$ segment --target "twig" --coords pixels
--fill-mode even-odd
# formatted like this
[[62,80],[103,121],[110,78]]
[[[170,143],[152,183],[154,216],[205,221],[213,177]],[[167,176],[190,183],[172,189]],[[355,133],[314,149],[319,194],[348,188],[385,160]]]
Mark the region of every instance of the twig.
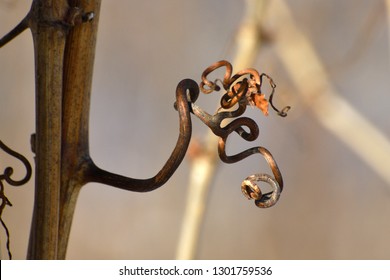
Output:
[[11,41],[29,27],[30,23],[30,12],[23,20],[8,33],[0,39],[0,48],[2,47]]

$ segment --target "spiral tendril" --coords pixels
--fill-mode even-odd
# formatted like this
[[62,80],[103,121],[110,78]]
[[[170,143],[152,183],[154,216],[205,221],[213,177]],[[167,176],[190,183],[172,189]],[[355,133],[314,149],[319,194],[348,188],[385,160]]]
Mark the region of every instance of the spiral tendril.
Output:
[[13,186],[20,186],[28,182],[31,176],[32,171],[31,166],[27,159],[25,157],[9,148],[0,140],[0,149],[1,149],[10,155],[16,158],[21,161],[24,165],[26,170],[26,175],[20,180],[16,180],[11,177],[13,173],[13,167],[6,167],[4,170],[2,175],[0,175],[0,197],[1,201],[0,206],[0,221],[6,233],[7,239],[6,246],[8,253],[9,259],[12,259],[12,254],[10,248],[10,234],[8,229],[2,217],[3,210],[7,205],[12,207],[12,204],[8,198],[5,194],[3,180],[9,184]]
[[[248,149],[234,155],[226,155],[226,142],[229,135],[234,132],[247,141],[253,141],[257,139],[259,134],[259,128],[255,121],[246,117],[241,117],[245,112],[247,105],[253,105],[259,108],[266,115],[268,115],[268,103],[276,111],[279,116],[285,117],[290,109],[289,105],[280,110],[273,104],[273,99],[275,91],[276,85],[270,76],[264,73],[260,75],[256,70],[251,68],[242,70],[232,76],[233,66],[227,61],[223,60],[217,62],[205,69],[201,76],[201,81],[199,87],[203,93],[208,94],[222,89],[216,83],[219,81],[225,91],[220,102],[221,106],[213,116],[204,111],[195,104],[191,103],[193,113],[201,120],[219,137],[218,148],[219,155],[221,160],[226,163],[234,163],[242,160],[251,155],[256,154],[262,155],[267,162],[274,176],[262,173],[248,176],[241,184],[241,188],[242,192],[246,198],[255,200],[255,204],[261,208],[267,208],[276,204],[283,189],[283,181],[281,173],[272,155],[266,148],[259,146]],[[223,79],[216,79],[214,82],[208,79],[208,76],[217,69],[225,67],[225,73]],[[261,89],[264,77],[267,79],[272,91],[267,101]],[[272,189],[271,192],[263,194],[260,188],[256,182],[264,182],[270,185]],[[222,127],[222,122],[227,119],[234,119],[228,124]],[[232,109],[235,105],[239,106],[233,111]]]

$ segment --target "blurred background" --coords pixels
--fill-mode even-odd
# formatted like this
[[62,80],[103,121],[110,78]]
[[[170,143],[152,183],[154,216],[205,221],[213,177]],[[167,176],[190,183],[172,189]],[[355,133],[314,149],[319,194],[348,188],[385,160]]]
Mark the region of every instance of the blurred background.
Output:
[[[240,182],[251,174],[270,171],[262,157],[255,155],[236,164],[228,165],[218,161],[207,197],[207,204],[195,255],[196,259],[390,259],[390,171],[389,26],[386,1],[335,1],[267,1],[153,0],[135,1],[116,0],[102,3],[97,45],[90,120],[90,148],[92,157],[99,166],[113,172],[136,178],[150,178],[160,170],[174,147],[178,136],[178,114],[173,108],[176,85],[181,79],[190,78],[199,82],[201,74],[206,67],[221,59],[232,61],[235,72],[245,67],[253,67],[270,75],[277,85],[274,101],[278,107],[292,105],[287,118],[280,118],[272,110],[267,118],[259,110],[248,108],[247,115],[256,120],[260,128],[260,137],[252,144],[237,137],[228,143],[228,155],[259,144],[272,152],[283,174],[285,188],[277,205],[268,209],[260,209],[241,195]],[[151,193],[133,193],[98,184],[88,184],[81,191],[75,214],[67,255],[67,259],[175,259],[186,205],[191,164],[187,157],[166,185]],[[33,163],[33,154],[30,149],[30,136],[35,130],[34,62],[31,34],[27,31],[0,50],[0,140],[24,155]],[[11,233],[11,247],[14,259],[24,259],[26,255],[33,203],[34,185],[34,178],[22,187],[5,186],[5,193],[14,206],[5,208],[3,218]],[[30,9],[31,0],[0,0],[0,37],[14,27]],[[23,169],[17,161],[0,150],[0,171],[9,166],[16,167],[15,177],[24,175]],[[218,93],[209,96],[201,95],[198,104],[212,114],[221,98]],[[208,129],[193,117],[193,139],[206,142]],[[253,39],[255,54],[242,63],[242,44]],[[7,258],[5,246],[6,234],[0,228],[2,259]]]

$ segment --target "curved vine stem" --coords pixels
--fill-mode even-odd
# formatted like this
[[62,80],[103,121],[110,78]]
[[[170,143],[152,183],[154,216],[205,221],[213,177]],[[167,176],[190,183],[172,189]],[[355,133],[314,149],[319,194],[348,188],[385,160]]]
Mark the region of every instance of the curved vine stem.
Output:
[[[182,161],[188,148],[192,133],[191,112],[190,104],[196,101],[199,94],[199,89],[197,84],[195,81],[188,79],[184,79],[178,85],[176,91],[176,97],[175,108],[178,110],[180,123],[180,130],[178,139],[176,145],[169,158],[163,167],[155,176],[148,179],[135,179],[126,177],[103,170],[92,163],[89,167],[87,174],[87,181],[101,183],[113,186],[121,189],[138,192],[148,192],[154,190],[166,183],[176,170]],[[187,90],[189,93],[187,96]]]

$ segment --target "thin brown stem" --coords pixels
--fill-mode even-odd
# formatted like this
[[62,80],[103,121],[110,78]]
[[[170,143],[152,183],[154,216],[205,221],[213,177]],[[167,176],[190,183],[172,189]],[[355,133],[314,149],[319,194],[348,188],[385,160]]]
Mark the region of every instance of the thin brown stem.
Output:
[[[116,174],[103,170],[92,164],[90,166],[87,181],[102,183],[122,189],[138,192],[148,192],[154,190],[166,183],[176,170],[182,161],[188,148],[189,143],[191,138],[192,130],[191,115],[190,117],[191,110],[189,102],[193,102],[197,99],[199,92],[198,84],[194,81],[189,79],[185,79],[178,84],[176,92],[176,101],[175,106],[179,113],[180,131],[176,145],[171,155],[163,167],[155,176],[148,179],[135,179]],[[188,101],[187,92],[189,91],[190,99]]]
[[28,13],[26,17],[16,26],[13,29],[0,39],[0,48],[2,47],[11,41],[19,35],[28,28],[30,27],[30,13]]
[[[57,257],[61,260],[65,258],[74,213],[79,192],[82,186],[86,183],[85,176],[85,167],[89,162],[89,113],[92,83],[93,70],[101,2],[100,0],[86,1],[73,0],[68,2],[70,6],[67,17],[67,21],[72,26],[67,35],[64,56],[63,81],[62,104],[61,153],[61,176],[60,199],[60,213],[58,249]],[[92,16],[89,21],[82,19],[87,13]]]

